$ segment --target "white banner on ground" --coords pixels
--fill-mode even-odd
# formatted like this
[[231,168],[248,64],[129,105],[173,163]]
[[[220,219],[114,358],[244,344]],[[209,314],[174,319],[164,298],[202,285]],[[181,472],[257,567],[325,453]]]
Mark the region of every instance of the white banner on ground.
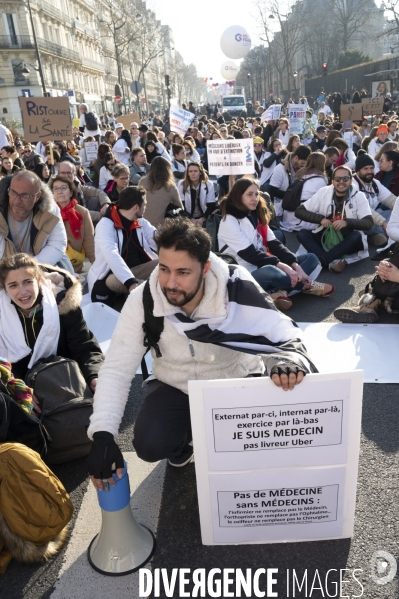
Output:
[[207,144],[208,164],[208,171],[210,175],[215,175],[219,176],[226,175],[254,174],[255,170],[254,163],[254,157],[253,138],[248,139],[220,140],[208,140]]
[[306,106],[302,104],[288,104],[288,108],[289,128],[290,134],[305,135],[306,115]]
[[283,392],[268,378],[210,381],[189,381],[189,395],[194,447],[201,448],[195,452],[195,459],[202,539],[205,545],[220,544],[291,542],[351,537],[353,533],[361,423],[363,372],[355,372],[307,375],[302,383],[283,397]]
[[184,135],[191,124],[194,118],[194,114],[182,108],[175,104],[170,104],[170,125],[171,131]]
[[277,120],[280,118],[281,112],[281,105],[270,105],[261,116],[261,123],[271,120]]

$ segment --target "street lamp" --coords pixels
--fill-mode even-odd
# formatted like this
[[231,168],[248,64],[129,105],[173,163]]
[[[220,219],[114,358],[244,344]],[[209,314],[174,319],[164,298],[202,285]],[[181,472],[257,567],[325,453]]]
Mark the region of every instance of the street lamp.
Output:
[[[33,18],[30,2],[30,0],[27,0],[28,4],[28,8],[29,12],[35,47],[38,64],[38,70],[40,75],[41,83],[43,94],[45,96],[49,95],[46,90],[45,82],[42,65],[38,44],[36,34]],[[26,71],[29,72],[27,68]]]

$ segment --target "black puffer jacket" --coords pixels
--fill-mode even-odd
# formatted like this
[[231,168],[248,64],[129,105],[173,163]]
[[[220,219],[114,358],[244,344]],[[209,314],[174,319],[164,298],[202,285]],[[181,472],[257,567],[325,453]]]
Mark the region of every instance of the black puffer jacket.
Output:
[[[93,334],[88,328],[80,306],[82,296],[81,285],[70,273],[57,267],[41,265],[45,278],[51,281],[52,289],[57,301],[60,319],[60,333],[57,351],[57,355],[75,360],[78,364],[81,371],[87,383],[97,377],[101,366],[104,360],[104,356]],[[25,379],[31,354],[12,365],[14,377]],[[36,314],[35,327],[35,334],[37,338],[43,323],[43,311]],[[33,344],[29,338],[29,345],[33,350]],[[18,312],[23,327],[22,315]],[[31,327],[27,327],[28,332]]]

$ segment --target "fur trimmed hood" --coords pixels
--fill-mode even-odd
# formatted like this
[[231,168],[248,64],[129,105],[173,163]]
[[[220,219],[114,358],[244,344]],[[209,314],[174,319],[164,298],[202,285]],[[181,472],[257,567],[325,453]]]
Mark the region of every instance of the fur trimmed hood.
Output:
[[82,288],[81,283],[66,270],[50,265],[40,265],[43,272],[43,276],[47,283],[51,285],[52,291],[56,299],[60,316],[76,310],[80,306],[82,298]]
[[[50,189],[46,183],[42,182],[41,185],[41,189],[42,195],[39,200],[36,204],[34,208],[34,214],[38,211],[44,211],[54,213],[56,206],[54,198],[52,193]],[[12,177],[13,176],[8,176],[0,180],[0,213],[6,216],[8,209],[9,199],[8,194],[8,190]]]

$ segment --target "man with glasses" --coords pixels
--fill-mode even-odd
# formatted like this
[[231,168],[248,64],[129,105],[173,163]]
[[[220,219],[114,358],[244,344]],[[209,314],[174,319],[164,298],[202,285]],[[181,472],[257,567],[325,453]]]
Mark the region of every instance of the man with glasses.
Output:
[[150,164],[147,163],[147,159],[146,155],[144,151],[141,147],[136,147],[132,152],[131,157],[132,165],[130,168],[130,182],[134,185],[138,185],[141,177],[147,175],[150,169]]
[[[389,191],[382,183],[374,178],[375,172],[375,163],[373,158],[368,154],[361,150],[356,158],[355,169],[356,174],[353,181],[354,189],[359,189],[367,198],[371,209],[374,225],[370,230],[366,232],[368,242],[378,247],[386,246],[388,239],[386,231],[396,199],[396,196]],[[380,164],[385,159],[383,154],[380,160]]]
[[89,210],[93,223],[97,223],[101,218],[110,202],[109,198],[105,192],[92,186],[84,185],[77,176],[76,167],[71,163],[67,161],[60,163],[58,169],[58,175],[65,177],[74,183],[76,187],[76,198],[80,204]]
[[58,264],[74,272],[65,252],[67,245],[67,240],[65,228],[61,219],[59,210],[47,185],[42,182],[36,174],[26,170],[21,170],[11,177],[5,177],[0,183],[0,258],[22,252],[36,256],[39,263],[54,265]]
[[[346,166],[339,166],[333,171],[332,185],[322,187],[313,196],[298,207],[294,213],[297,218],[306,222],[314,223],[314,230],[302,230],[297,233],[297,239],[309,253],[314,253],[319,259],[322,266],[336,273],[342,272],[347,263],[368,257],[368,250],[367,239],[364,233],[372,228],[373,222],[370,206],[365,195],[353,187],[352,170]],[[323,246],[323,232],[331,226],[344,238],[329,250]]]
[[39,162],[42,161],[40,155],[35,151],[33,149],[30,143],[26,143],[24,147],[22,158],[25,168],[29,170],[34,170],[35,165]]

